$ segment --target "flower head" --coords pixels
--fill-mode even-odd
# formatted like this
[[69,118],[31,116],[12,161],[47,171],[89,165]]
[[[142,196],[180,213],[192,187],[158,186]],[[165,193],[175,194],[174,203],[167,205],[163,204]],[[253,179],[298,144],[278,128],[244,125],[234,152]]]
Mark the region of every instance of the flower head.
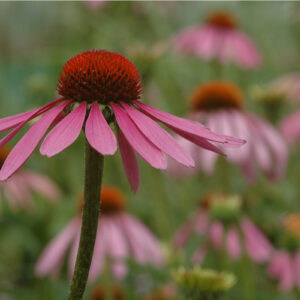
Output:
[[229,258],[236,260],[240,258],[244,249],[246,253],[254,262],[261,263],[267,261],[273,252],[273,247],[265,236],[250,219],[242,214],[241,207],[241,200],[239,196],[219,194],[211,194],[209,198],[209,202],[205,201],[195,213],[191,215],[185,223],[177,232],[174,239],[175,245],[178,249],[184,247],[193,233],[199,235],[204,238],[203,242],[193,255],[192,260],[195,263],[202,263],[208,251],[212,248],[218,251],[224,248]]
[[205,24],[193,26],[182,31],[175,35],[173,42],[176,49],[181,52],[188,54],[192,54],[204,60],[216,59],[221,63],[233,62],[240,67],[246,69],[255,68],[260,67],[262,59],[260,54],[255,45],[247,35],[238,29],[236,18],[231,14],[227,12],[217,11],[207,17]]
[[[197,86],[190,98],[190,104],[191,112],[188,116],[194,120],[200,121],[210,128],[225,135],[233,135],[239,137],[246,137],[247,144],[238,151],[235,149],[225,149],[224,152],[228,155],[228,159],[240,167],[248,180],[253,181],[256,176],[257,170],[262,170],[270,179],[279,179],[284,176],[288,157],[288,150],[286,142],[281,135],[271,124],[248,112],[244,108],[244,95],[237,85],[228,81],[212,81]],[[205,152],[200,149],[196,148],[189,142],[177,136],[177,141],[189,152],[194,159],[198,168],[202,168],[206,174],[212,174],[217,157],[214,153]],[[175,175],[185,174],[187,169],[181,166],[171,160],[169,166],[169,171]],[[193,171],[198,170],[195,167]]]
[[222,295],[226,292],[235,284],[236,280],[233,274],[229,273],[222,272],[218,272],[214,270],[196,267],[192,269],[179,268],[181,269],[173,272],[173,276],[178,286],[187,299],[200,300],[204,300],[209,299],[216,300],[221,299]]
[[43,141],[40,150],[41,154],[51,157],[59,153],[71,145],[77,138],[82,128],[90,145],[102,155],[113,155],[117,149],[117,142],[114,134],[110,126],[111,122],[116,127],[118,142],[126,173],[133,190],[137,191],[139,184],[139,171],[135,151],[139,154],[144,160],[157,169],[166,169],[167,165],[164,153],[188,167],[194,166],[193,160],[189,154],[179,146],[170,134],[159,126],[155,121],[159,121],[174,131],[201,147],[222,154],[220,150],[213,144],[229,146],[238,146],[245,144],[243,140],[217,134],[204,127],[199,123],[179,118],[142,103],[140,99],[142,91],[142,85],[136,67],[122,55],[104,50],[95,50],[82,53],[70,59],[64,67],[59,79],[58,90],[61,97],[37,109],[6,118],[0,120],[0,132],[14,129],[0,140],[0,148],[15,136],[25,124],[41,115],[40,119],[35,122],[12,150],[5,161],[0,172],[0,180],[6,180],[22,166],[30,156],[50,127],[54,125]]
[[[101,195],[100,207],[101,215],[98,226],[95,248],[89,275],[89,280],[94,282],[102,271],[108,258],[111,261],[110,265],[115,278],[122,279],[127,273],[127,266],[125,260],[129,257],[131,257],[141,264],[151,264],[155,266],[160,266],[163,262],[159,242],[149,230],[137,219],[125,211],[125,197],[122,191],[115,187],[111,186],[104,186]],[[69,222],[63,230],[51,241],[42,254],[36,266],[36,275],[41,276],[49,275],[56,277],[61,269],[65,256],[71,246],[71,251],[69,261],[69,270],[71,275],[73,273],[79,242],[81,223],[81,213]],[[81,196],[80,202],[83,200]]]
[[300,271],[300,213],[292,213],[287,215],[282,218],[281,222],[277,223],[276,233],[281,233],[276,235],[278,239],[277,243],[278,245],[278,250],[274,251],[274,252],[269,262],[268,270],[269,276],[277,280],[279,284],[279,289],[283,292],[288,292],[296,286],[300,291],[300,283],[299,279]]
[[[8,203],[12,209],[22,208],[26,208],[31,206],[33,201],[33,194],[35,193],[39,194],[47,199],[51,201],[55,201],[59,199],[61,195],[60,189],[58,187],[52,180],[44,175],[34,172],[22,169],[24,170],[20,170],[5,182],[0,182],[0,191],[4,193],[6,200],[7,198]],[[11,150],[7,145],[0,149],[0,170]]]

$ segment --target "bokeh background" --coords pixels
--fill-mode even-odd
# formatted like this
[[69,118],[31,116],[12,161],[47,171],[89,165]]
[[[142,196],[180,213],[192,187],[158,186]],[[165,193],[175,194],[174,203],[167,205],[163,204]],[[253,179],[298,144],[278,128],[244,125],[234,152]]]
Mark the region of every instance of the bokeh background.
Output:
[[[144,80],[144,99],[153,106],[180,116],[185,116],[188,110],[187,100],[192,90],[200,83],[215,79],[212,64],[193,57],[180,55],[173,50],[170,41],[177,32],[188,26],[203,22],[207,14],[215,10],[226,10],[237,16],[240,28],[254,40],[263,57],[263,65],[257,70],[241,70],[232,64],[223,67],[222,78],[235,82],[246,95],[248,109],[266,119],[270,116],[262,103],[256,100],[253,91],[255,87],[265,85],[281,75],[300,71],[300,3],[293,2],[108,2],[98,7],[80,1],[70,2],[0,2],[0,116],[5,117],[44,105],[57,97],[56,90],[57,79],[65,62],[71,57],[83,51],[94,49],[105,49],[123,54],[136,64]],[[179,266],[191,266],[190,253],[201,241],[195,239],[183,253],[177,253],[172,246],[172,237],[178,228],[195,208],[203,195],[210,192],[221,191],[238,194],[247,199],[247,213],[273,242],[280,230],[275,226],[283,215],[300,211],[299,204],[300,149],[295,146],[289,148],[290,158],[285,178],[276,182],[271,181],[260,174],[255,183],[250,185],[241,175],[240,170],[235,166],[226,164],[225,159],[219,159],[213,176],[205,176],[201,171],[196,175],[173,179],[168,173],[155,170],[140,159],[141,187],[136,195],[131,192],[124,172],[119,153],[105,159],[104,184],[116,185],[123,190],[127,198],[127,209],[147,225],[161,241],[167,263],[163,268],[145,267],[129,261],[130,269],[128,276],[120,283],[126,294],[127,299],[144,299],[147,293],[171,281],[170,271]],[[84,153],[84,140],[82,135],[68,150],[50,159],[43,157],[36,151],[24,167],[48,175],[62,190],[61,200],[55,204],[44,201],[43,197],[36,194],[34,204],[23,209],[13,210],[2,196],[0,218],[0,300],[21,299],[66,299],[69,281],[65,266],[58,279],[38,278],[34,275],[34,266],[40,254],[47,244],[78,211],[78,195],[82,192]],[[276,282],[268,277],[266,264],[257,265],[246,258],[234,263],[220,264],[219,254],[213,254],[204,262],[205,266],[219,270],[225,269],[234,273],[238,280],[228,295],[228,299],[295,300],[300,298],[300,293],[296,288],[287,293],[281,293]],[[106,270],[95,283],[89,285],[85,299],[90,299],[89,294],[95,284],[108,284],[113,280]],[[282,118],[292,111],[291,105],[284,103],[278,119]],[[11,142],[12,146],[18,137]],[[147,57],[149,51],[151,58]]]

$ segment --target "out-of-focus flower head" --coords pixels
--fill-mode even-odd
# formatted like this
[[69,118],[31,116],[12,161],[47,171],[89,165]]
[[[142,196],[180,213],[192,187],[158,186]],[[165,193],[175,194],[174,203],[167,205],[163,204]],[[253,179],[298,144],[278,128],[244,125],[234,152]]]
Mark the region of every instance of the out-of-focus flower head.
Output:
[[181,268],[173,272],[173,276],[176,283],[180,290],[187,300],[205,300],[209,299],[213,300],[217,300],[221,299],[226,292],[235,284],[236,280],[234,275],[230,273],[220,272],[210,269],[204,269],[199,267],[195,267],[190,269]]
[[[150,264],[156,266],[161,266],[163,262],[159,241],[154,236],[140,221],[125,211],[125,197],[122,191],[113,186],[103,186],[101,194],[101,202],[100,206],[101,216],[99,221],[93,257],[89,275],[89,281],[95,281],[102,271],[106,263],[109,263],[113,274],[116,279],[123,279],[127,273],[127,265],[125,260],[130,257],[142,264]],[[81,224],[81,215],[78,215],[69,222],[66,226],[48,245],[38,260],[35,271],[38,276],[50,275],[53,277],[57,277],[63,264],[64,258],[71,246],[71,252],[69,258],[69,274],[73,274],[79,243]],[[79,202],[79,207],[82,208],[82,195]]]
[[[239,137],[244,136],[248,143],[238,151],[235,149],[227,149],[224,151],[227,155],[230,161],[240,166],[246,178],[252,181],[256,178],[257,171],[260,170],[270,178],[275,179],[279,179],[284,176],[288,157],[288,149],[285,141],[281,135],[271,124],[255,115],[246,111],[244,107],[245,98],[241,90],[234,83],[227,81],[210,81],[196,87],[190,98],[190,107],[191,111],[189,118],[199,121],[215,131],[225,135],[233,135]],[[196,149],[191,143],[178,136],[177,140],[191,155],[196,163],[196,168],[189,170],[180,166],[172,160],[169,165],[169,169],[172,174],[180,176],[187,173],[191,173],[201,169],[208,175],[213,173],[217,156],[209,152],[205,152],[200,149]]]
[[278,93],[281,93],[285,95],[285,99],[291,103],[294,104],[300,104],[300,74],[298,73],[294,73],[290,74],[284,75],[275,80],[270,84],[270,88]]
[[[288,215],[283,218],[279,228],[276,232],[281,232],[281,236],[279,239],[279,249],[274,252],[270,260],[268,268],[268,272],[271,277],[279,281],[279,289],[285,293],[290,291],[296,286],[300,291],[300,213],[294,213]],[[286,232],[282,233],[282,229]]]
[[[52,202],[57,201],[61,196],[60,190],[56,184],[49,178],[42,174],[30,171],[23,168],[17,172],[5,182],[0,182],[0,201],[4,196],[12,209],[27,208],[31,206],[33,202],[33,194],[35,193],[39,194]],[[9,153],[12,150],[6,145],[0,149],[0,170],[3,164]]]
[[[30,128],[14,147],[7,157],[0,171],[0,181],[6,180],[12,175],[26,162],[47,132],[51,128],[42,143],[40,149],[41,154],[51,157],[61,152],[71,145],[78,137],[83,128],[88,144],[102,155],[112,155],[117,151],[117,138],[126,174],[133,191],[137,191],[140,179],[138,164],[135,154],[136,152],[155,169],[167,169],[166,154],[188,167],[194,166],[194,162],[188,153],[178,145],[171,135],[154,121],[159,121],[180,135],[209,150],[220,152],[212,143],[231,146],[242,146],[246,141],[231,137],[218,135],[205,128],[199,123],[177,117],[154,108],[141,102],[142,84],[137,68],[128,60],[119,54],[104,50],[92,50],[77,55],[67,61],[60,75],[57,90],[61,97],[39,108],[20,114],[0,119],[0,132],[12,130],[0,140],[0,148],[6,144],[30,121],[41,116]],[[117,135],[116,139],[110,125],[115,127]]]
[[230,259],[235,260],[240,258],[243,251],[255,262],[260,263],[267,261],[273,251],[273,247],[267,238],[250,219],[244,215],[241,210],[241,200],[239,196],[231,195],[227,195],[219,193],[215,194],[214,193],[205,196],[199,207],[187,220],[174,236],[174,243],[177,248],[183,248],[194,233],[204,238],[200,246],[193,255],[192,261],[196,263],[202,263],[205,258],[207,253],[211,248],[218,252],[224,249]]
[[204,60],[216,59],[223,64],[230,62],[234,62],[238,66],[245,69],[256,68],[261,65],[262,59],[260,54],[257,48],[250,38],[245,33],[238,29],[238,24],[236,18],[230,13],[222,11],[217,11],[208,16],[204,24],[201,24],[190,27],[180,32],[174,37],[173,42],[175,49],[181,52],[194,55]]
[[288,106],[285,104],[291,104],[294,106],[300,104],[300,74],[295,73],[282,76],[278,78],[267,84],[261,85],[257,85],[253,86],[251,90],[253,98],[262,105],[268,118],[273,122],[276,123],[282,118],[282,114]]

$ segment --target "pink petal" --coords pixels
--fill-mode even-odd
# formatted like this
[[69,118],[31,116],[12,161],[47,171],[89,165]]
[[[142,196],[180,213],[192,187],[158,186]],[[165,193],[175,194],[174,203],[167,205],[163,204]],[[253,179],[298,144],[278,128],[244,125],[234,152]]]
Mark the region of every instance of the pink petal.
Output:
[[273,247],[266,237],[263,234],[255,225],[249,218],[243,218],[241,222],[241,227],[244,235],[245,243],[245,247],[248,254],[253,260],[260,263],[265,261],[269,259],[274,250]]
[[278,251],[273,257],[270,263],[268,270],[270,276],[279,280],[279,286],[280,290],[284,292],[288,292],[292,289],[295,282],[294,272],[293,267],[293,263],[292,258],[291,258],[289,253],[285,251]]
[[105,264],[106,249],[107,247],[109,236],[107,233],[106,227],[106,223],[107,217],[101,215],[99,221],[98,226],[97,233],[92,261],[89,273],[89,278],[87,279],[91,282],[95,281],[99,276]]
[[0,132],[6,131],[19,125],[20,123],[25,122],[25,123],[32,119],[33,119],[48,110],[54,106],[58,103],[64,100],[63,96],[47,104],[40,108],[35,109],[30,111],[15,115],[0,119]]
[[66,226],[48,245],[39,258],[35,268],[35,274],[39,276],[44,276],[50,274],[56,276],[62,266],[63,260],[67,250],[79,229],[80,228],[81,220],[76,218],[69,222]]
[[47,177],[41,174],[30,172],[28,171],[24,172],[23,170],[22,175],[23,175],[26,182],[32,190],[53,201],[55,201],[61,197],[61,193],[57,185]]
[[70,100],[63,103],[44,114],[36,123],[34,123],[26,133],[19,141],[11,151],[5,161],[0,171],[0,181],[6,180],[23,165],[32,153],[47,130],[53,121],[56,117],[65,107],[71,103],[71,100]]
[[138,262],[143,263],[152,263],[156,265],[161,265],[163,261],[161,253],[160,248],[159,242],[149,230],[138,220],[126,213],[123,213],[120,217],[120,224],[123,229],[124,235],[128,241],[128,242],[133,253],[134,257]]
[[207,150],[217,153],[221,155],[226,156],[221,150],[205,139],[200,137],[193,134],[187,133],[181,130],[174,128],[173,127],[174,132],[175,132],[186,139],[195,144]]
[[184,247],[188,240],[191,235],[192,235],[194,227],[196,220],[196,214],[192,214],[183,225],[179,228],[175,234],[174,239],[174,243],[175,247],[180,248]]
[[299,290],[300,288],[300,251],[299,251],[295,254],[294,261],[295,275],[295,279]]
[[164,152],[182,164],[188,167],[194,166],[193,160],[189,154],[181,147],[177,143],[171,135],[164,130],[157,124],[151,119],[144,114],[128,105],[123,102],[123,106],[129,115],[132,120],[144,135],[156,146]]
[[69,257],[69,262],[68,269],[70,278],[72,277],[74,272],[77,255],[80,239],[81,227],[81,225],[79,229],[78,227],[78,231],[73,243],[71,247],[71,249]]
[[120,149],[122,159],[125,171],[126,174],[132,190],[136,193],[139,187],[140,181],[140,177],[138,163],[134,152],[132,148],[122,133],[123,132],[119,132],[117,138],[118,136],[118,141]]
[[29,205],[32,199],[32,198],[29,191],[28,190],[20,178],[16,175],[7,180],[3,185],[4,191],[4,193],[9,203],[14,210],[20,207],[24,208]]
[[113,266],[114,264],[113,270],[115,278],[120,279],[126,275],[127,269],[123,262],[128,255],[128,251],[129,251],[126,239],[122,231],[122,227],[119,226],[119,216],[114,216],[107,218],[106,230],[109,237],[107,247],[107,254],[112,260]]
[[262,58],[258,50],[255,45],[246,34],[238,30],[235,30],[234,33],[233,39],[232,41],[235,48],[235,57],[236,62],[240,67],[245,68],[257,68],[261,65],[262,61]]
[[86,111],[86,106],[88,104],[84,101],[74,110],[70,113],[61,121],[49,132],[41,146],[40,151],[41,154],[46,156],[51,157],[59,153],[72,144],[76,140],[79,135],[85,119]]
[[231,227],[228,231],[227,233],[226,242],[226,246],[229,256],[234,260],[238,259],[240,257],[241,253],[241,244],[238,232],[235,227]]
[[152,166],[158,169],[166,169],[167,166],[165,157],[161,151],[143,135],[130,118],[126,112],[117,105],[111,102],[110,104],[114,111],[116,118],[118,124],[122,132],[133,149],[147,162]]
[[210,238],[213,245],[217,250],[220,250],[222,247],[223,243],[224,227],[222,223],[218,221],[211,223],[210,232]]
[[112,131],[104,117],[101,111],[97,102],[94,102],[91,107],[91,108],[85,127],[85,134],[87,139],[92,147],[96,150],[103,155],[111,155],[115,153],[117,149],[116,139]]
[[123,261],[114,261],[111,266],[112,270],[112,274],[113,273],[115,278],[119,280],[125,279],[123,278],[127,275],[128,269],[128,268],[125,262]]
[[256,121],[258,124],[263,137],[275,160],[275,165],[273,165],[273,169],[270,175],[276,178],[283,178],[285,174],[286,167],[288,158],[288,148],[283,138],[276,129],[266,122],[255,117]]
[[209,216],[206,210],[199,210],[201,211],[197,211],[196,215],[196,219],[194,224],[194,228],[195,232],[199,234],[199,235],[203,235],[207,233],[208,231],[210,220]]
[[156,120],[161,122],[167,126],[172,128],[172,129],[176,128],[184,132],[203,138],[210,140],[215,142],[226,143],[226,139],[223,137],[214,133],[203,127],[203,125],[198,122],[193,121],[181,118],[162,111],[154,108],[145,104],[140,101],[134,101],[134,104],[141,109],[141,110],[149,115]]

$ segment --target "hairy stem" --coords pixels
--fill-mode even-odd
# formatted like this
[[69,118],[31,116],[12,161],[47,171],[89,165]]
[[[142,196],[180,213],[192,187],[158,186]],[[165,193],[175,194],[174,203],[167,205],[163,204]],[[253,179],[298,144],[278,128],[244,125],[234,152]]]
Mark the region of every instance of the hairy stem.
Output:
[[77,255],[75,268],[73,277],[68,297],[68,300],[81,300],[85,289],[91,263],[97,231],[100,207],[100,195],[104,161],[104,157],[92,148],[86,140],[85,153],[85,171],[84,194],[84,199],[82,217],[82,223],[79,247]]

